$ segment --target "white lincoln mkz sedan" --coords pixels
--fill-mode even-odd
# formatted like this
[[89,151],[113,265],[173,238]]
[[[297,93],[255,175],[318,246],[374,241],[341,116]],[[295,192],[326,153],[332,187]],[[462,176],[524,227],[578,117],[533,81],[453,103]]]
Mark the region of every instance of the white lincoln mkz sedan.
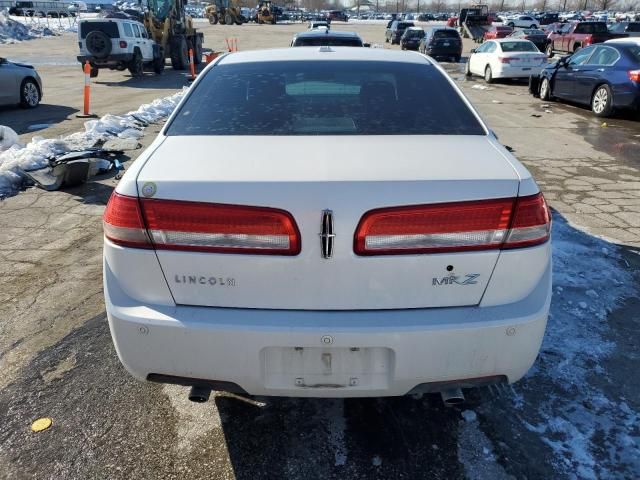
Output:
[[379,49],[304,47],[228,54],[211,64],[198,78],[151,146],[132,164],[111,197],[104,216],[104,286],[109,323],[116,350],[126,369],[138,379],[191,386],[191,399],[204,402],[212,389],[263,395],[310,397],[398,396],[413,392],[441,392],[448,403],[462,399],[460,388],[518,381],[536,359],[545,330],[551,295],[550,214],[543,197],[529,172],[500,144],[445,72],[425,55]]

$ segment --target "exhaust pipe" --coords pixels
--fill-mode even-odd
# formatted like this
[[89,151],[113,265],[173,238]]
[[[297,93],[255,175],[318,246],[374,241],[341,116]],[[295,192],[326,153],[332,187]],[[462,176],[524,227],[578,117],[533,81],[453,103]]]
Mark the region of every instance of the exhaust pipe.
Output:
[[211,390],[212,389],[204,387],[196,386],[192,386],[188,397],[190,401],[198,403],[203,403],[208,401],[210,396]]
[[465,402],[465,398],[460,388],[453,388],[444,390],[440,393],[444,404],[449,407],[461,404]]

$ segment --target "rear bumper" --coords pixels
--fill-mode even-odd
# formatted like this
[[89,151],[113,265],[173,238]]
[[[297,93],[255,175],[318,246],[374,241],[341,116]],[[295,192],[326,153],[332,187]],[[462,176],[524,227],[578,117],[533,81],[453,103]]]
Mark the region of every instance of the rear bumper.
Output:
[[435,47],[427,48],[426,52],[429,56],[433,57],[448,56],[461,56],[462,52],[462,46],[454,46],[452,47]]
[[486,379],[488,383],[517,381],[528,371],[537,356],[545,330],[551,297],[551,263],[532,292],[525,298],[513,304],[490,307],[471,307],[401,310],[351,311],[297,311],[141,305],[126,295],[105,264],[105,299],[110,328],[116,350],[123,365],[135,378],[187,385],[221,381],[212,385],[257,395],[308,397],[345,397],[400,396],[412,391],[436,391],[442,386],[470,386]]
[[540,72],[541,72],[545,65],[538,66],[524,67],[519,67],[503,66],[499,69],[492,72],[494,78],[528,78],[533,75],[534,76],[539,76]]
[[115,66],[121,64],[130,62],[133,58],[133,54],[127,54],[112,54],[105,58],[98,58],[88,55],[83,55],[77,56],[77,60],[83,65],[88,60],[92,66],[98,67],[104,67]]

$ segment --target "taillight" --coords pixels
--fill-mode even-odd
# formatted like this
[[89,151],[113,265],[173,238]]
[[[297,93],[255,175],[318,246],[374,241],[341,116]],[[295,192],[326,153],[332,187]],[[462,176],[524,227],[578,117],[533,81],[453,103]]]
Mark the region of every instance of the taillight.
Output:
[[498,57],[499,62],[504,64],[508,64],[512,61],[518,60],[516,58],[510,57]]
[[551,230],[551,219],[548,207],[541,192],[536,195],[525,197],[521,197],[516,200],[515,211],[508,235],[503,248],[511,248],[526,247],[540,244],[545,242],[549,239]]
[[584,38],[583,43],[583,45],[587,45],[587,46],[592,44],[593,39],[592,35],[588,35]]
[[485,250],[523,247],[544,243],[549,237],[551,224],[548,209],[541,193],[529,197],[463,202],[378,209],[366,213],[359,223],[354,239],[354,251],[358,255],[420,254]]
[[142,248],[152,248],[145,226],[139,202],[137,198],[133,197],[124,196],[114,192],[111,196],[103,217],[103,227],[105,236],[115,244],[127,247]]
[[640,70],[634,70],[632,71],[628,71],[628,75],[631,81],[638,82],[640,82]]
[[148,232],[156,249],[198,251],[202,252],[289,255],[297,255],[301,248],[300,235],[294,219],[288,212],[269,208],[168,200],[141,199],[142,208]]
[[127,48],[128,45],[126,41],[121,40],[119,43],[120,48],[124,49]]
[[301,248],[300,234],[294,219],[289,213],[278,209],[194,202],[138,198],[126,196],[113,192],[103,218],[105,236],[114,243],[125,247],[222,253],[238,253],[288,255],[297,255]]

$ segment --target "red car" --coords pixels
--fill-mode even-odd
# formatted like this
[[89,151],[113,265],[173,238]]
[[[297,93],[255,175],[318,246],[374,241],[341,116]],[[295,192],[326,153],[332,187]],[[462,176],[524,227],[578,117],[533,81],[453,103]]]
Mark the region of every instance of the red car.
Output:
[[489,30],[485,32],[483,36],[483,40],[490,40],[495,39],[504,38],[511,34],[514,29],[508,26],[492,26]]

